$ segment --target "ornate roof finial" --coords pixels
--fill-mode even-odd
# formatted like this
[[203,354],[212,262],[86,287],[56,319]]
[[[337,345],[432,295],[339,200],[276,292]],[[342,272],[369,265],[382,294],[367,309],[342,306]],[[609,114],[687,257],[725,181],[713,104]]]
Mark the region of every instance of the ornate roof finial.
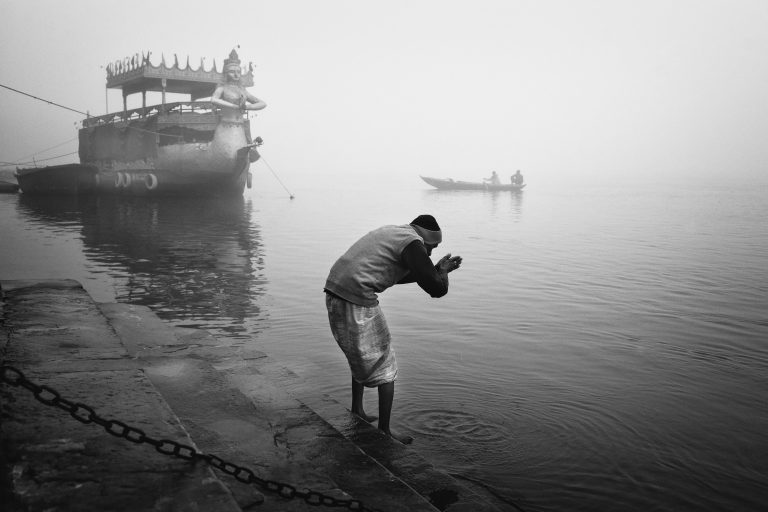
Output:
[[224,70],[232,66],[240,67],[240,61],[237,53],[234,48],[229,54],[229,58],[224,60]]

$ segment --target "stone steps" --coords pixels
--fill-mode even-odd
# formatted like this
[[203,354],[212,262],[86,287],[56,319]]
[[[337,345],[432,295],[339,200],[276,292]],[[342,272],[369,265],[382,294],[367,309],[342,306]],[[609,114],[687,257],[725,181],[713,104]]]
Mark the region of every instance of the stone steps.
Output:
[[[207,510],[227,512],[241,509],[228,489],[207,466],[161,455],[151,445],[137,445],[109,434],[97,424],[81,424],[60,408],[44,406],[26,389],[3,384],[0,388],[2,400],[0,438],[2,458],[2,502],[8,511],[92,511]],[[92,407],[99,417],[110,420],[118,419],[154,437],[171,439],[194,447],[193,441],[163,398],[145,376],[138,361],[130,357],[102,313],[78,283],[71,281],[35,282],[1,281],[3,297],[0,336],[2,364],[19,369],[30,382],[56,390],[65,399]]]
[[[202,330],[171,328],[146,307],[126,304],[95,304],[77,282],[3,282],[5,346],[4,364],[16,366],[28,376],[61,391],[66,398],[93,406],[105,417],[138,426],[152,437],[172,439],[252,471],[260,478],[312,490],[339,500],[359,499],[367,508],[385,511],[492,511],[500,509],[429,463],[413,449],[391,440],[352,414],[332,398],[320,395],[294,371],[258,351],[228,346]],[[19,476],[12,482],[14,490],[27,489],[24,499],[44,503],[97,500],[81,510],[236,510],[295,511],[317,509],[298,499],[288,500],[254,485],[245,484],[201,462],[193,463],[159,454],[149,445],[137,445],[110,435],[96,425],[82,425],[63,411],[40,404],[24,390],[2,386],[3,398],[11,392],[13,400],[3,410],[2,441],[14,445],[7,462]],[[32,473],[55,465],[58,486],[32,485]],[[113,496],[120,496],[120,486],[136,497],[129,508],[103,506]],[[111,476],[80,496],[82,473]],[[39,454],[54,448],[61,453],[50,460]],[[299,370],[302,362],[291,362]]]

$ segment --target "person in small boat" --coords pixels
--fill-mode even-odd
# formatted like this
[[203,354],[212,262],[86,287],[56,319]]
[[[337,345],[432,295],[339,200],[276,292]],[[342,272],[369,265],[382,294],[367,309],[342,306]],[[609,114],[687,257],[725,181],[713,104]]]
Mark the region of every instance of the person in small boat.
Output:
[[515,174],[511,176],[511,181],[512,185],[518,186],[522,185],[524,180],[523,176],[520,171],[521,170],[517,170]]
[[500,180],[496,171],[493,171],[491,176],[488,178],[484,178],[483,181],[486,182],[490,182],[490,184],[494,185],[498,185],[500,184]]
[[413,439],[409,436],[395,434],[389,429],[394,393],[394,383],[399,371],[394,351],[390,345],[390,333],[378,301],[378,294],[396,284],[416,283],[429,295],[436,298],[446,295],[448,291],[448,274],[460,267],[463,258],[446,254],[434,266],[430,258],[432,252],[442,241],[442,231],[432,215],[420,215],[409,224],[384,226],[367,233],[351,246],[331,267],[324,289],[330,327],[334,338],[346,357],[352,373],[352,412],[370,423],[377,418],[364,413],[363,394],[365,387],[377,387],[379,409],[378,428],[389,436],[405,444],[411,443]]
[[242,113],[247,110],[260,110],[266,108],[266,103],[253,95],[241,84],[241,72],[240,61],[234,48],[228,58],[224,60],[223,75],[224,82],[216,88],[211,98],[211,103],[221,107],[222,115],[222,120],[229,121],[240,121],[242,118]]

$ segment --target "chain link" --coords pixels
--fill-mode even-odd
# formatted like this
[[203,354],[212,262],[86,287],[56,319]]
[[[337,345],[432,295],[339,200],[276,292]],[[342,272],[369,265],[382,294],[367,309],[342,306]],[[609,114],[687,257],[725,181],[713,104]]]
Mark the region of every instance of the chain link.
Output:
[[155,439],[147,435],[144,431],[117,420],[101,418],[89,405],[64,399],[56,390],[48,386],[35,384],[27,379],[21,371],[11,366],[3,365],[0,369],[2,381],[7,384],[29,390],[38,401],[48,406],[56,407],[65,411],[76,420],[84,424],[92,423],[101,426],[107,433],[136,444],[146,443],[154,447],[156,451],[162,454],[181,458],[187,460],[203,460],[209,465],[245,484],[254,484],[269,492],[276,494],[286,499],[299,498],[311,506],[337,507],[362,512],[382,512],[379,510],[366,507],[360,500],[348,499],[339,499],[309,489],[299,490],[289,484],[260,478],[250,469],[226,461],[215,455],[203,453],[190,446],[168,439]]

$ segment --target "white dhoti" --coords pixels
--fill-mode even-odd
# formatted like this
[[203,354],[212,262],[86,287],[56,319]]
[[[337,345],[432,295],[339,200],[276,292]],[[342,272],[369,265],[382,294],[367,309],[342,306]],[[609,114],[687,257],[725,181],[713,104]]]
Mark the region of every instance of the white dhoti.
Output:
[[379,306],[370,307],[360,306],[326,293],[326,303],[331,330],[335,339],[347,358],[354,380],[370,388],[394,381],[397,375],[398,369],[394,351],[390,348],[390,333],[385,319]]

